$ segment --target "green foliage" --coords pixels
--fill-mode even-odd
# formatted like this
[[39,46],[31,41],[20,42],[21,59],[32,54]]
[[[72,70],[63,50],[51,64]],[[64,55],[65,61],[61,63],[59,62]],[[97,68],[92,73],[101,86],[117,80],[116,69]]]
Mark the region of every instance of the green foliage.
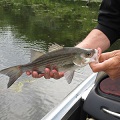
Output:
[[27,40],[31,40],[32,43],[36,40],[40,41],[44,41],[48,44],[54,42],[58,43],[59,44],[63,44],[67,46],[74,46],[76,43],[81,41],[87,35],[90,30],[94,28],[97,23],[97,18],[99,6],[100,3],[96,3],[96,2],[90,4],[90,6],[86,6],[86,2],[79,1],[73,2],[75,1],[55,0],[4,0],[0,2],[0,3],[5,12],[9,12],[9,20],[10,24],[14,24],[19,29],[17,29],[19,34],[16,35],[17,37],[26,36]]

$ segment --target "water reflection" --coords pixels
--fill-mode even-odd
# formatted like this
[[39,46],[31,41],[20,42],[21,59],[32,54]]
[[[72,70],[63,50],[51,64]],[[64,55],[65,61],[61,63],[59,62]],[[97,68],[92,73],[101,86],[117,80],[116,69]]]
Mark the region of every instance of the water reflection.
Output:
[[[11,88],[7,89],[6,88],[7,83],[8,81],[8,77],[3,75],[0,75],[0,119],[3,120],[38,120],[40,119],[63,99],[64,99],[66,95],[80,83],[80,79],[75,81],[70,85],[68,85],[64,78],[58,81],[52,80],[54,79],[48,80],[43,79],[45,78],[38,79],[34,79],[23,74],[18,80]],[[42,44],[42,47],[47,45],[43,42],[42,41],[40,45],[36,42],[35,44],[35,41],[31,43],[31,42],[24,41],[25,37],[16,38],[16,33],[15,28],[8,26],[9,27],[0,28],[0,69],[1,69],[15,65],[22,64],[29,62],[30,58],[30,49],[33,48],[39,48],[40,50],[41,45]],[[83,80],[82,77],[81,80]]]
[[[91,28],[95,26],[96,23],[93,23],[93,22],[97,17],[97,10],[95,11],[94,7],[97,9],[96,3],[92,9],[90,9],[85,6],[84,7],[82,11],[84,13],[81,13],[81,7],[72,3],[71,4],[65,3],[64,6],[69,6],[70,8],[65,7],[63,16],[59,13],[61,12],[57,10],[58,14],[53,10],[50,11],[50,8],[47,9],[48,11],[45,10],[45,8],[43,9],[44,6],[38,5],[39,11],[37,16],[35,16],[32,9],[29,5],[27,6],[21,6],[19,10],[12,10],[6,7],[0,9],[0,10],[5,12],[1,12],[3,18],[0,18],[2,20],[3,19],[10,25],[15,27],[11,29],[15,29],[14,34],[17,38],[23,37],[25,41],[29,41],[32,43],[37,41],[38,43],[43,41],[47,44],[46,47],[47,49],[48,44],[51,43],[55,42],[66,46],[73,46],[78,42],[84,38],[86,34],[90,31]],[[78,4],[81,6],[86,4],[84,4],[79,2]],[[87,14],[91,14],[90,17],[91,18],[87,18]],[[56,7],[60,4],[55,3],[55,7]],[[83,25],[83,21],[87,21],[88,22],[84,22],[84,27]],[[71,6],[72,4],[73,8]],[[62,12],[62,7],[61,10]],[[87,11],[85,10],[88,9]],[[86,25],[88,24],[89,26]]]
[[[62,21],[62,20],[58,18],[54,18],[54,20],[49,14],[45,16],[39,15],[41,16],[34,17],[36,16],[31,16],[29,11],[28,13],[30,14],[25,14],[18,15],[10,12],[6,12],[5,16],[4,14],[3,16],[9,21],[7,21],[12,27],[12,25],[15,26],[11,29],[13,29],[13,34],[18,38],[23,37],[21,38],[25,40],[23,41],[26,41],[35,44],[33,43],[39,44],[39,42],[43,42],[43,41],[48,45],[50,43],[57,42],[55,43],[63,44],[68,46],[72,46],[76,43],[74,42],[73,41],[73,36],[75,39],[76,33],[77,35],[76,31],[81,29],[81,23],[82,22],[77,22],[73,21],[72,24],[67,21]],[[69,44],[68,42],[65,42],[69,40]],[[78,27],[79,25],[80,27]],[[69,30],[68,28],[69,26]]]

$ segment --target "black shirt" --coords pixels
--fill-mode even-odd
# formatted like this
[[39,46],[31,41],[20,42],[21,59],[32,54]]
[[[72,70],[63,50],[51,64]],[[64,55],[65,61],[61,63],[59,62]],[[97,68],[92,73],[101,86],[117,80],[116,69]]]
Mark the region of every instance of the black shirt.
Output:
[[98,18],[98,26],[96,28],[100,30],[107,36],[110,41],[111,44],[117,40],[119,37],[120,39],[120,0],[103,0],[101,4],[99,13]]

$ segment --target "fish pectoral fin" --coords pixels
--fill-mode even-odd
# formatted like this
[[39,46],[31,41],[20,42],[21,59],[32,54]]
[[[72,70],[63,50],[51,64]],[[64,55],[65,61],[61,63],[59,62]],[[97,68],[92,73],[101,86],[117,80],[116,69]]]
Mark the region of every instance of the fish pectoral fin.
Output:
[[63,49],[63,46],[61,46],[56,43],[54,44],[52,44],[49,48],[48,52],[50,52],[58,50]]
[[41,56],[45,54],[45,53],[38,50],[31,49],[31,55],[30,62],[32,62]]
[[72,70],[70,71],[65,72],[64,76],[68,83],[69,84],[70,84],[72,80],[74,75],[74,71]]

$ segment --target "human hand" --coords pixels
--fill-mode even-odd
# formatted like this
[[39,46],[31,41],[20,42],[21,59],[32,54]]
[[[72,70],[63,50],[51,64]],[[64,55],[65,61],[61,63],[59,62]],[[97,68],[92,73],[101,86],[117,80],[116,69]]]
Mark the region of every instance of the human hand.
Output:
[[120,50],[113,50],[115,51],[104,53],[102,53],[99,58],[99,63],[95,63],[95,62],[90,63],[90,66],[93,71],[94,72],[98,72],[103,71],[107,73],[111,79],[115,79],[120,77]]
[[54,78],[55,79],[59,79],[64,76],[64,72],[58,72],[57,69],[50,70],[49,68],[45,68],[44,73],[43,75],[43,73],[41,74],[40,75],[38,71],[26,71],[27,76],[28,75],[32,75],[32,77],[36,78],[40,78],[44,76],[46,79]]

